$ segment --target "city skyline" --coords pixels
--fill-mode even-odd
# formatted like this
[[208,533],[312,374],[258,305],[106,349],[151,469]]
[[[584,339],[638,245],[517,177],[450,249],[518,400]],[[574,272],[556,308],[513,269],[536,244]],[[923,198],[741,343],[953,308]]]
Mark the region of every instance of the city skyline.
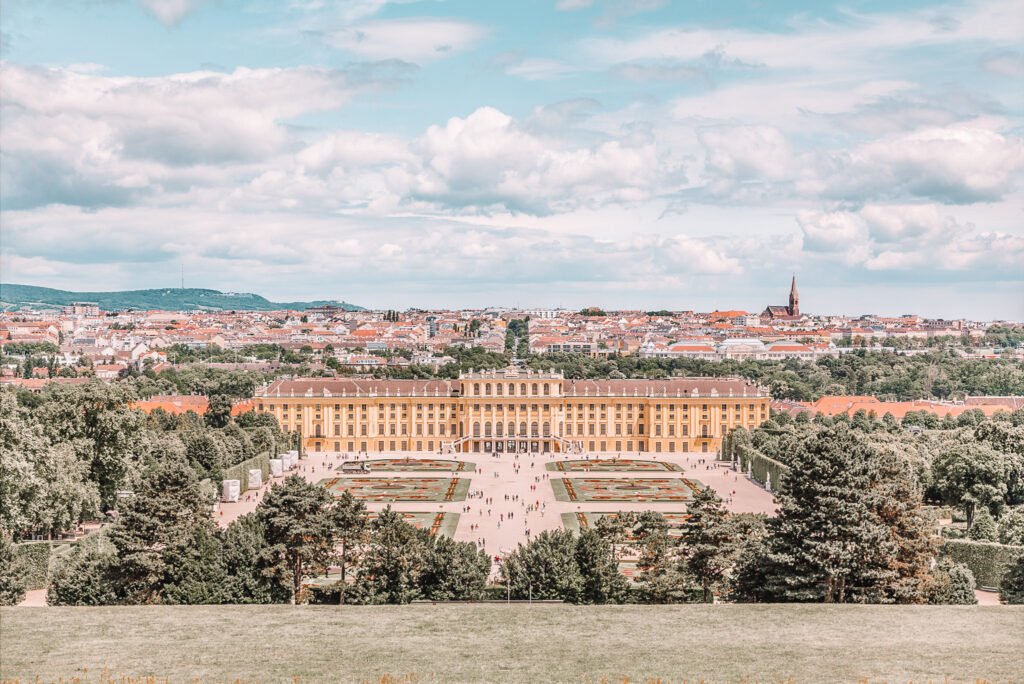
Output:
[[810,3],[693,3],[557,0],[519,4],[371,0],[222,3],[189,0],[47,3],[4,0],[0,264],[4,282],[93,291],[175,286],[183,273],[188,285],[258,293],[275,300],[338,298],[371,308],[511,306],[628,309],[747,309],[782,300],[791,273],[798,273],[805,310],[818,313],[899,315],[985,319],[1024,319],[1024,139],[1024,93],[1011,85],[1024,74],[1023,31],[1015,2]]

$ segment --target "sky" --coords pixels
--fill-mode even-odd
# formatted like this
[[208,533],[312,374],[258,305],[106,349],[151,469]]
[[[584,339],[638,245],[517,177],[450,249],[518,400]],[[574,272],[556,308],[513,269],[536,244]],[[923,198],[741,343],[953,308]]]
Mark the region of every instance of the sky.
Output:
[[625,0],[0,0],[0,277],[3,281],[85,291],[157,287],[185,286],[256,292],[276,300],[339,299],[374,308],[511,306],[759,310],[786,301],[791,275],[797,276],[803,310],[813,313],[894,314],[1024,320],[1024,14],[1019,1]]

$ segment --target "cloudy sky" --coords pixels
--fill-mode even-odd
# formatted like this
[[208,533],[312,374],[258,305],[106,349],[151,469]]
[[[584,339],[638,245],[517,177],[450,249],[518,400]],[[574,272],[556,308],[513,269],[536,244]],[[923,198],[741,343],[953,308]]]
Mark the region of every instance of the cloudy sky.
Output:
[[183,267],[187,286],[257,292],[276,299],[337,298],[373,307],[512,305],[758,309],[785,300],[791,272],[797,274],[804,309],[817,312],[894,313],[1024,319],[1024,15],[1019,0],[944,2],[869,0],[523,0],[515,2],[380,0],[0,0],[3,68],[0,77],[0,266],[3,281],[84,290],[177,286]]

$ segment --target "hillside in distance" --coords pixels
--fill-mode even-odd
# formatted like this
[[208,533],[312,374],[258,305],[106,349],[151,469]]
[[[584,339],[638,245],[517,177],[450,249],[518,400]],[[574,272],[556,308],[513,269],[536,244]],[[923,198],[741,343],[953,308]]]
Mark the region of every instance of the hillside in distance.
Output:
[[211,289],[193,288],[171,288],[100,292],[76,292],[25,285],[0,283],[0,308],[7,310],[17,309],[23,306],[36,307],[60,307],[76,302],[96,303],[102,310],[110,311],[154,309],[176,311],[203,310],[237,310],[258,311],[281,310],[305,310],[316,306],[333,305],[350,311],[363,310],[361,307],[342,301],[319,300],[308,302],[272,302],[259,295],[250,293],[227,293]]

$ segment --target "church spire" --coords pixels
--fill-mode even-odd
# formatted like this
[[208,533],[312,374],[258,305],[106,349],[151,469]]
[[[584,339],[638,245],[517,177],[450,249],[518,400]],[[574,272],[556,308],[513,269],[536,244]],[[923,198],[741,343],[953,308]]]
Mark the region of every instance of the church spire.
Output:
[[789,314],[792,316],[799,316],[799,296],[794,273],[792,278],[790,294],[789,295]]

